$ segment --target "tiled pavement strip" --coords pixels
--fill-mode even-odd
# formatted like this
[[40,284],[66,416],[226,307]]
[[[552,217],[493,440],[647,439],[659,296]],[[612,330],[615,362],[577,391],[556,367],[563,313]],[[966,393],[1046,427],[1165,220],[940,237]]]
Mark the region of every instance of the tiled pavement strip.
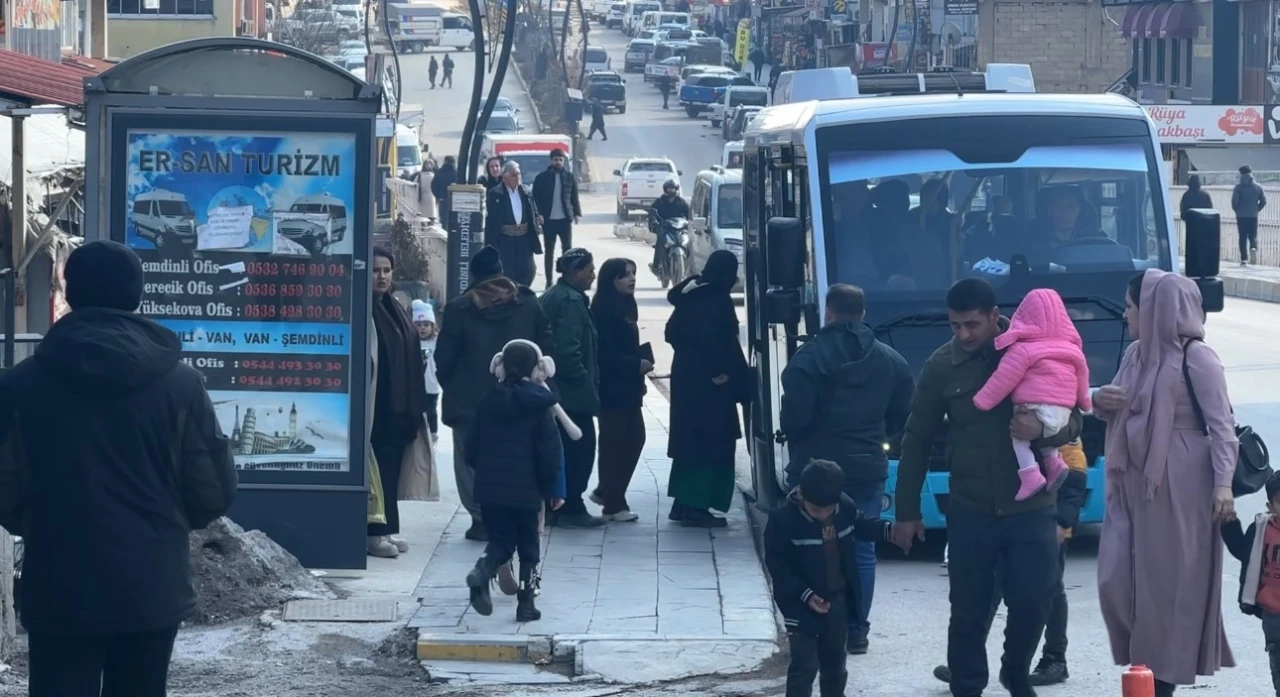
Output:
[[[671,461],[666,457],[668,402],[653,389],[645,401],[647,442],[627,499],[641,520],[586,530],[549,528],[543,538],[542,590],[537,602],[544,618],[524,624],[515,622],[515,599],[494,590],[494,614],[484,618],[469,608],[464,577],[483,550],[483,544],[463,539],[471,519],[462,507],[450,523],[416,590],[421,606],[408,625],[419,630],[419,657],[427,661],[452,659],[542,661],[551,650],[558,656],[573,655],[577,674],[600,674],[629,683],[682,676],[628,664],[637,642],[644,642],[647,664],[675,651],[685,664],[689,653],[707,653],[707,672],[751,670],[776,650],[776,621],[768,588],[740,495],[736,496],[728,528],[715,530],[685,528],[666,519],[671,500],[664,495]],[[451,467],[453,450],[448,430],[441,429],[437,460],[440,467]],[[681,670],[697,670],[695,661]]]

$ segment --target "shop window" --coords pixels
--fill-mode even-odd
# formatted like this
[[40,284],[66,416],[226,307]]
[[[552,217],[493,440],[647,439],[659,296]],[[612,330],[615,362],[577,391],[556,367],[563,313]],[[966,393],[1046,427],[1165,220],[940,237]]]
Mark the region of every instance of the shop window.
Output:
[[1139,69],[1141,57],[1140,45],[1139,41],[1135,40],[1131,42],[1131,69],[1137,72]]
[[1170,49],[1170,66],[1169,85],[1177,85],[1181,84],[1182,69],[1183,62],[1182,55],[1183,41],[1178,39],[1169,41]]
[[1157,39],[1155,42],[1155,70],[1156,68],[1155,82],[1163,84],[1166,79],[1166,39]]
[[110,16],[213,16],[213,0],[108,0],[107,11]]
[[1151,51],[1151,39],[1145,38],[1141,40],[1142,65],[1141,76],[1141,81],[1146,82],[1151,82],[1151,64],[1152,60]]
[[1193,46],[1192,39],[1185,39],[1184,44],[1185,74],[1185,80],[1184,84],[1188,87],[1192,87],[1193,69]]

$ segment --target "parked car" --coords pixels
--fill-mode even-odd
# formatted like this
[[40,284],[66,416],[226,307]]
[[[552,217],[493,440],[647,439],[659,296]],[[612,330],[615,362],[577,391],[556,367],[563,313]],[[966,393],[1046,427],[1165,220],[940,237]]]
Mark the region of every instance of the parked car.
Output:
[[521,110],[513,104],[509,98],[500,96],[496,99],[493,114],[506,113],[513,115],[519,114]]
[[626,86],[621,75],[613,71],[591,73],[587,75],[584,94],[587,98],[598,100],[606,109],[613,108],[620,114],[626,112]]
[[583,53],[583,61],[585,69],[588,73],[611,70],[612,66],[610,57],[607,51],[603,47],[595,46],[588,46]]
[[720,250],[730,250],[739,260],[738,279],[732,291],[741,292],[745,286],[745,271],[743,237],[743,191],[741,170],[729,170],[721,166],[714,166],[697,174],[690,200],[691,215],[690,272],[696,274],[701,272],[711,254]]
[[625,162],[620,169],[614,170],[614,175],[620,179],[616,197],[616,211],[618,219],[625,221],[631,208],[642,208],[652,205],[662,194],[663,185],[668,179],[682,175],[672,160],[666,157],[632,157]]
[[625,3],[615,3],[610,5],[609,11],[605,20],[606,28],[621,28],[624,20],[627,7]]
[[722,137],[727,141],[741,140],[746,127],[755,116],[761,111],[762,107],[747,105],[742,105],[734,108],[729,116],[722,121]]
[[490,116],[482,132],[485,134],[516,134],[521,132],[522,130],[519,120],[515,114],[511,112],[499,112],[495,110]]
[[631,72],[644,71],[647,62],[650,54],[656,49],[656,42],[650,39],[644,39],[638,38],[632,40],[627,48],[624,59],[624,72]]

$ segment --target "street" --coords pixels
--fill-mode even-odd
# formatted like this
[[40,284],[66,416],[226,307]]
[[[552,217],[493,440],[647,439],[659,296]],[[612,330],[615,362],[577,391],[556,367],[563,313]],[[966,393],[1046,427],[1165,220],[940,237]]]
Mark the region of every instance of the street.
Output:
[[[605,117],[610,140],[588,143],[595,192],[582,195],[585,218],[575,230],[575,244],[586,246],[596,255],[597,265],[605,258],[621,256],[636,260],[639,271],[637,291],[642,341],[653,342],[660,374],[669,369],[670,351],[661,334],[670,308],[656,278],[646,268],[652,249],[642,244],[619,240],[613,236],[615,181],[611,174],[629,155],[670,156],[682,171],[683,195],[688,196],[696,172],[720,161],[724,140],[703,120],[688,119],[681,109],[662,110],[660,93],[637,73],[627,74],[628,112]],[[932,667],[945,659],[947,614],[947,578],[937,558],[884,561],[878,569],[870,654],[850,657],[849,695],[901,696],[945,693],[945,686],[931,678]],[[1280,381],[1280,362],[1270,350],[1280,339],[1280,306],[1230,298],[1226,311],[1209,319],[1207,339],[1228,367],[1229,383],[1239,422],[1251,425],[1271,442],[1280,437],[1280,414],[1273,390]],[[1087,531],[1072,544],[1066,578],[1071,609],[1069,664],[1072,678],[1062,686],[1041,688],[1042,695],[1118,695],[1121,669],[1112,664],[1096,596],[1096,535]],[[1223,585],[1223,613],[1238,667],[1201,680],[1196,695],[1260,695],[1271,689],[1259,622],[1236,609],[1239,564],[1228,557]],[[777,695],[782,693],[781,681],[751,679],[737,683],[731,680],[696,681],[673,688],[584,691],[582,687],[494,689],[458,686],[456,694],[658,695],[662,694]],[[439,129],[429,140],[434,148],[458,137],[457,127],[439,124],[462,124],[464,91],[457,91],[458,99],[441,104],[430,90],[405,85],[405,101],[428,104],[428,128]],[[609,50],[615,68],[622,65],[627,39],[619,31],[594,28],[590,41]],[[525,111],[526,130],[533,128],[527,115],[528,100],[511,74],[503,92]],[[993,677],[998,667],[1003,611],[987,642]],[[1238,501],[1239,516],[1247,520],[1264,508],[1262,495]],[[459,85],[469,83],[472,56],[457,54]],[[411,55],[405,74],[416,74],[413,67],[427,58]],[[446,112],[433,119],[433,102]],[[534,289],[541,291],[543,280],[538,278]],[[537,173],[524,173],[527,184]],[[993,683],[988,692],[1001,692]],[[740,481],[747,475],[740,466]]]

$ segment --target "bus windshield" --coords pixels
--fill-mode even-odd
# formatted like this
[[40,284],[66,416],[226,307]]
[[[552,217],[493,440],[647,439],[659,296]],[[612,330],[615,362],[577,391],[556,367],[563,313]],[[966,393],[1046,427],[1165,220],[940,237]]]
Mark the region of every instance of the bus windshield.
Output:
[[1140,142],[1108,142],[1028,147],[1018,157],[995,163],[978,161],[943,149],[836,151],[828,159],[831,208],[824,217],[832,281],[852,283],[879,294],[920,294],[936,298],[957,278],[975,276],[987,279],[998,289],[1023,272],[1045,279],[1037,284],[1056,286],[1049,274],[1065,280],[1078,274],[1105,272],[1133,273],[1146,268],[1172,268],[1164,214],[1154,208],[1152,187],[1159,181],[1150,171],[1148,152]]

